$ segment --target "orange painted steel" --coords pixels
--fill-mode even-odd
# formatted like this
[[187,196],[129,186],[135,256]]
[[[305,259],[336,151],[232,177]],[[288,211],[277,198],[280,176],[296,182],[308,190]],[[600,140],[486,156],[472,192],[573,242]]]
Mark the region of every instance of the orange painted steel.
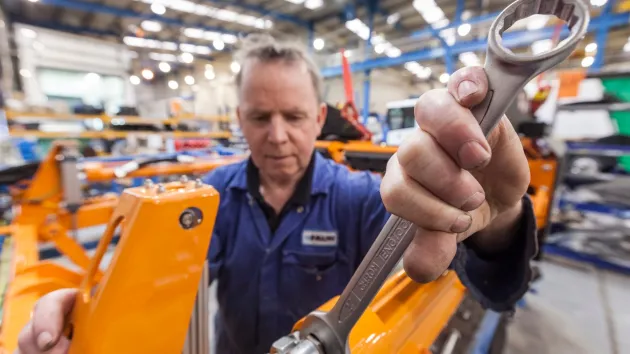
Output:
[[[397,353],[404,354],[431,353],[430,348],[456,311],[466,294],[466,290],[457,277],[451,270],[437,280],[428,284],[419,284],[411,280],[404,271],[400,271],[389,278],[349,334],[349,346],[352,354],[366,354]],[[322,311],[329,311],[339,298],[335,297],[318,309]],[[303,325],[303,320],[299,320],[294,327],[295,331]]]
[[[70,353],[95,354],[177,353],[182,350],[196,295],[219,204],[219,195],[213,187],[187,182],[166,184],[164,192],[159,192],[157,186],[132,188],[125,191],[102,239],[88,271],[82,282],[73,314],[73,338]],[[122,222],[122,236],[114,252],[113,258],[100,283],[93,289],[96,282],[93,278],[118,223]],[[182,225],[183,216],[191,207],[201,211],[198,225],[186,230]],[[196,223],[198,217],[194,212],[192,217]]]
[[[0,269],[9,279],[4,296],[2,323],[0,334],[0,354],[11,353],[15,350],[19,332],[28,321],[32,310],[37,300],[48,292],[63,288],[75,288],[79,286],[82,278],[92,261],[80,244],[67,234],[73,227],[82,228],[107,224],[117,208],[125,200],[113,195],[108,195],[86,199],[73,217],[64,207],[61,173],[56,157],[63,153],[66,143],[56,142],[42,161],[37,172],[24,190],[15,189],[14,199],[17,204],[15,208],[16,216],[12,225],[0,227],[0,234],[9,236],[5,250],[10,252],[10,269]],[[150,167],[130,173],[129,177],[182,174],[191,174],[207,172],[221,165],[237,161],[243,157],[233,157],[182,164],[162,164],[156,168]],[[61,253],[78,266],[79,270],[73,271],[48,261],[40,261],[38,247],[39,242],[52,242]],[[115,180],[111,166],[91,165],[83,169],[89,181]],[[100,280],[104,274],[100,271],[95,271],[94,280]],[[176,201],[184,205],[184,195],[191,195],[187,191]],[[161,231],[165,225],[158,223]],[[155,203],[159,204],[159,199],[155,199]],[[139,231],[137,225],[134,230]],[[89,176],[95,176],[93,180]]]

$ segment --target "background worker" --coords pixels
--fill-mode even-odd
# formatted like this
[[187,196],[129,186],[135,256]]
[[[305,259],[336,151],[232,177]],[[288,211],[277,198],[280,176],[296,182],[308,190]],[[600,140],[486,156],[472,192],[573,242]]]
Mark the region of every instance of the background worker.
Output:
[[[528,164],[518,137],[505,117],[487,141],[468,108],[481,101],[487,92],[487,81],[482,68],[465,68],[452,75],[447,89],[428,91],[419,100],[414,113],[421,129],[400,147],[389,163],[383,180],[368,172],[352,172],[315,152],[314,145],[326,119],[326,106],[321,98],[322,85],[317,68],[302,48],[290,43],[281,43],[268,36],[250,36],[242,46],[241,71],[236,78],[239,102],[237,114],[241,129],[251,149],[249,160],[215,169],[204,180],[219,190],[221,201],[209,253],[211,276],[218,281],[217,353],[266,353],[274,340],[290,332],[296,321],[342,291],[391,212],[415,223],[420,228],[404,257],[405,268],[414,281],[427,282],[439,277],[450,265],[480,303],[496,310],[509,310],[526,291],[530,275],[529,260],[536,251],[533,210],[525,194],[529,181]],[[20,354],[65,353],[69,344],[68,339],[60,336],[62,325],[73,305],[75,290],[62,290],[43,297],[34,311],[33,318],[20,335]]]

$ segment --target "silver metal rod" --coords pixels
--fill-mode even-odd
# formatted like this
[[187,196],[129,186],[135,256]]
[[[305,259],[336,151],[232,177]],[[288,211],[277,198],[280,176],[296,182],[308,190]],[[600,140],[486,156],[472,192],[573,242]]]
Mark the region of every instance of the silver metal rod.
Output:
[[209,290],[208,286],[209,278],[207,263],[204,263],[201,278],[198,286],[196,298],[190,320],[186,339],[182,353],[185,354],[210,354],[209,331],[209,313],[208,309],[209,295]]

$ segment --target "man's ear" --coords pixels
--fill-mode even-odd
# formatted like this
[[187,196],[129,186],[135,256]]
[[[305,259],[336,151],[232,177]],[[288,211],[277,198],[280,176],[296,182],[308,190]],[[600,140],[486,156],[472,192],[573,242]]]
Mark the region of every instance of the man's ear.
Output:
[[317,121],[320,131],[321,131],[326,121],[327,113],[327,104],[325,103],[321,103],[319,109],[319,113],[317,119],[318,119],[318,123]]

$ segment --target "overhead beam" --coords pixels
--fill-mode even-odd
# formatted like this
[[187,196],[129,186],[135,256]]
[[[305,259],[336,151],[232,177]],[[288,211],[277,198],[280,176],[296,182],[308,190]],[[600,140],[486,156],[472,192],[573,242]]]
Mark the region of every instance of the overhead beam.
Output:
[[220,5],[230,6],[257,13],[262,16],[267,16],[277,20],[288,22],[306,29],[309,29],[309,22],[301,19],[295,16],[290,15],[281,13],[276,11],[266,9],[262,6],[245,3],[244,1],[240,0],[235,1],[233,0],[207,0],[204,2]]
[[[351,64],[351,71],[355,72],[402,65],[407,62],[412,61],[424,61],[445,57],[446,51],[443,47],[437,47],[404,53],[400,56],[395,58],[381,57],[354,63]],[[504,33],[502,44],[508,48],[515,48],[529,45],[537,41],[551,38],[555,30],[553,26],[531,31],[517,31]],[[588,28],[588,32],[593,32],[605,26],[609,28],[623,26],[627,26],[630,21],[630,12],[625,12],[621,13],[605,15],[592,19]],[[471,51],[482,51],[487,49],[487,39],[474,40],[463,42],[459,42],[450,47],[450,53],[454,55]],[[320,72],[324,78],[340,76],[342,72],[341,66],[323,68]],[[565,38],[570,34],[569,30],[565,28],[561,33],[561,38]]]
[[219,27],[211,26],[204,26],[200,24],[187,24],[178,19],[174,19],[152,14],[144,14],[128,9],[119,8],[100,4],[73,0],[39,0],[39,3],[54,6],[58,6],[90,13],[107,14],[119,17],[132,18],[143,20],[151,20],[170,25],[181,27],[190,27],[201,28],[208,31],[212,31],[220,33],[238,35],[240,32],[229,31]]

